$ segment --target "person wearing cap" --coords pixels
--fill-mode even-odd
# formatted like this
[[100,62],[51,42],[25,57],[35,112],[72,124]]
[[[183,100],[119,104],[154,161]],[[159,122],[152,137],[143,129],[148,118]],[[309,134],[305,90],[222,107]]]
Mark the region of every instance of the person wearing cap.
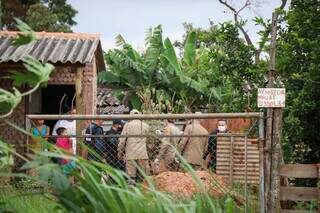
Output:
[[121,120],[114,120],[112,125],[110,129],[105,134],[105,135],[110,136],[115,136],[113,137],[108,137],[104,140],[106,140],[106,162],[113,167],[122,170],[124,170],[124,162],[121,160],[117,158],[117,150],[119,141],[119,137],[116,137],[120,135],[122,131],[122,127],[123,123]]
[[167,171],[175,171],[179,168],[176,167],[178,166],[175,160],[175,150],[177,147],[178,143],[180,139],[179,137],[166,137],[164,136],[181,135],[182,133],[179,129],[174,123],[175,123],[173,119],[167,119],[165,122],[165,126],[163,130],[161,135],[165,137],[161,137],[161,144],[159,153],[154,161],[155,164],[159,165],[160,160],[163,159]]
[[[181,154],[194,170],[199,170],[203,168],[205,163],[203,159],[204,154],[207,149],[208,142],[206,137],[202,137],[198,136],[200,137],[182,137],[178,147]],[[202,126],[199,119],[193,119],[190,123],[186,125],[183,135],[187,136],[198,135],[208,135],[208,131]],[[199,114],[201,113],[197,113],[195,114]]]
[[[119,141],[118,150],[118,158],[125,161],[126,165],[126,170],[132,181],[134,183],[142,180],[142,177],[138,169],[139,167],[147,176],[149,173],[149,164],[148,159],[149,159],[147,151],[147,137],[120,137]],[[149,125],[142,121],[137,119],[133,119],[124,125],[121,135],[143,135],[148,134],[149,130]],[[139,114],[139,111],[133,110],[129,113],[133,115]]]

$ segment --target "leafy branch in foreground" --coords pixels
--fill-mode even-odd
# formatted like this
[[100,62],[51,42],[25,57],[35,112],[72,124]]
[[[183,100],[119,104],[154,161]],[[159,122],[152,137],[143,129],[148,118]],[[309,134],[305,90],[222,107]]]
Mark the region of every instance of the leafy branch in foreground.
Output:
[[[151,179],[145,176],[146,183],[134,186],[128,184],[128,175],[122,171],[113,168],[106,164],[94,161],[88,161],[80,157],[73,157],[53,152],[38,152],[33,161],[29,161],[23,168],[26,169],[36,169],[36,177],[23,176],[25,178],[34,180],[44,188],[43,193],[49,193],[48,199],[53,202],[57,203],[62,209],[68,212],[150,212],[226,212],[230,213],[241,209],[241,207],[237,207],[233,199],[229,196],[219,199],[211,196],[204,190],[200,190],[199,194],[195,194],[194,197],[186,200],[176,198],[166,193],[158,191]],[[76,179],[75,185],[71,185],[66,178],[57,164],[52,164],[48,159],[52,157],[71,158],[76,161],[77,168],[73,173]],[[191,175],[196,185],[201,189],[204,187],[201,181],[195,174],[191,167],[181,158],[182,165]],[[17,176],[20,174],[11,174]]]
[[[22,97],[30,94],[37,90],[41,85],[45,85],[48,80],[51,73],[54,69],[53,65],[47,63],[43,64],[36,59],[30,56],[26,56],[23,60],[23,64],[26,69],[26,72],[18,71],[11,71],[10,76],[6,77],[13,80],[13,85],[19,87],[25,85],[31,87],[28,91],[21,93],[17,88],[13,87],[13,92],[0,88],[0,119],[7,117],[11,115],[14,109],[21,101]],[[35,34],[29,26],[20,20],[16,19],[18,29],[21,30],[16,38],[12,44],[15,45],[25,45],[35,40],[36,38]]]

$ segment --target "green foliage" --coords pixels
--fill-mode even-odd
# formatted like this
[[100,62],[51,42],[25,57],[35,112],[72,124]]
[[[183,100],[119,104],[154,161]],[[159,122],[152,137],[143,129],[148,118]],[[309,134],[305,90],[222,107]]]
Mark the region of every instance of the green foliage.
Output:
[[[27,12],[27,16],[26,21],[35,31],[41,31],[46,28],[46,31],[58,31],[59,27],[55,26],[58,21],[58,16],[53,13],[51,13],[50,9],[46,6],[40,3],[38,3],[30,6]],[[59,31],[69,31],[64,29],[62,30]]]
[[27,71],[27,72],[12,71],[10,76],[8,78],[12,79],[14,85],[18,86],[27,85],[33,87],[32,89],[26,92],[22,93],[14,87],[12,92],[5,90],[0,88],[0,114],[11,112],[20,102],[23,96],[25,96],[36,90],[40,85],[45,84],[49,80],[49,76],[54,68],[51,64],[47,64],[43,65],[35,59],[29,56],[24,59],[23,63]]
[[23,64],[25,68],[26,68],[28,72],[14,71],[11,72],[12,75],[9,77],[13,80],[13,84],[16,86],[20,86],[19,87],[25,84],[27,84],[30,86],[34,87],[37,85],[46,84],[46,83],[49,79],[49,77],[54,68],[53,65],[47,63],[43,65],[43,64],[34,58],[30,56],[26,56],[23,60]]
[[19,212],[28,213],[36,213],[40,212],[43,213],[62,212],[66,212],[61,210],[61,208],[57,202],[47,198],[47,194],[36,192],[29,192],[30,188],[34,186],[26,185],[24,189],[12,187],[6,187],[0,188],[0,212],[6,212],[15,213],[13,212],[21,213]]
[[185,44],[184,56],[184,60],[190,67],[193,63],[194,65],[196,54],[196,33],[193,31],[192,30],[187,36]]
[[1,20],[4,28],[11,30],[19,30],[15,25],[14,17],[19,18],[24,21],[36,31],[50,31],[71,32],[71,27],[76,24],[74,18],[77,12],[66,0],[30,0],[26,1],[14,0],[6,1],[8,0],[1,0],[1,4],[3,8],[3,16],[1,16]]
[[318,163],[320,158],[320,146],[319,142],[320,134],[319,128],[320,116],[320,100],[319,96],[320,84],[320,65],[319,61],[320,51],[320,37],[319,2],[315,0],[310,1],[294,0],[291,3],[290,9],[285,16],[283,21],[287,22],[287,27],[280,29],[280,35],[278,41],[278,49],[277,66],[287,91],[286,105],[284,121],[285,156],[287,162],[310,163]]
[[[37,60],[30,56],[26,56],[23,60],[23,64],[26,69],[26,72],[16,71],[11,71],[10,75],[6,77],[13,80],[13,86],[27,86],[32,89],[25,92],[21,93],[17,88],[13,87],[13,91],[3,90],[5,89],[0,88],[0,113],[5,115],[0,115],[0,118],[6,117],[11,114],[13,110],[21,101],[23,96],[27,96],[36,90],[40,86],[45,84],[49,80],[49,76],[54,69],[52,65],[47,63],[43,65]],[[35,34],[29,26],[23,22],[16,18],[17,28],[21,31],[17,37],[13,42],[16,45],[24,45],[35,40]]]
[[0,112],[1,114],[10,112],[13,109],[21,102],[22,96],[20,92],[15,88],[13,88],[13,93],[8,91],[1,88],[0,89]]
[[[129,92],[129,102],[131,106],[136,106],[140,102],[140,109],[142,103],[147,100],[150,101],[142,107],[165,104],[164,111],[172,111],[179,112],[190,111],[194,104],[205,96],[207,83],[202,79],[195,76],[189,75],[187,69],[191,70],[196,60],[196,55],[195,46],[195,35],[191,35],[185,47],[186,53],[186,62],[181,63],[169,38],[163,39],[161,25],[149,30],[146,37],[146,51],[143,53],[139,53],[119,35],[116,39],[120,48],[109,51],[105,56],[108,66],[108,70],[100,74],[99,78],[100,82],[117,89],[121,88]],[[165,97],[160,104],[157,98],[160,94]],[[181,104],[178,104],[182,101],[187,108],[180,108]],[[143,110],[148,111],[153,111],[149,108]],[[149,93],[151,90],[156,92]],[[138,97],[140,101],[136,101]]]
[[[162,39],[162,31],[160,25],[155,28],[148,31],[146,38],[146,44],[147,48],[146,52],[140,54],[136,51],[120,36],[117,37],[117,43],[121,49],[111,50],[105,55],[109,70],[100,74],[100,82],[112,87],[126,89],[130,91],[134,91],[132,98],[140,95],[141,100],[147,98],[142,98],[142,93],[148,89],[162,90],[166,91],[166,102],[168,106],[162,110],[167,111],[183,112],[204,109],[212,112],[221,111],[243,111],[246,109],[255,109],[256,88],[263,84],[263,77],[266,72],[266,64],[262,63],[255,65],[252,59],[254,56],[255,50],[247,46],[243,40],[239,38],[238,28],[230,23],[224,23],[217,26],[212,24],[209,29],[205,30],[195,28],[191,25],[186,25],[186,34],[185,39],[182,43],[178,44],[183,57],[179,58],[169,38]],[[156,102],[155,96],[150,98]],[[179,103],[183,103],[184,107],[180,107]]]
[[[233,200],[227,196],[221,200],[211,197],[205,192],[195,195],[192,199],[183,200],[175,198],[167,194],[157,191],[151,180],[147,177],[145,186],[139,185],[134,186],[128,184],[128,175],[105,164],[93,161],[88,161],[78,157],[72,157],[52,152],[39,152],[33,159],[26,164],[23,168],[29,168],[36,169],[36,176],[31,177],[23,176],[25,178],[35,180],[43,190],[32,192],[32,186],[25,190],[29,192],[29,198],[32,202],[28,206],[33,204],[32,198],[30,198],[33,194],[42,194],[51,206],[55,206],[62,211],[71,212],[213,212],[229,212],[241,210],[241,207],[237,206]],[[73,173],[77,180],[74,185],[69,184],[65,176],[61,176],[61,171],[58,165],[51,164],[48,158],[53,156],[63,158],[70,158],[76,161],[77,168]],[[186,163],[184,159],[181,159],[186,170],[192,175],[197,186],[201,188],[201,180],[195,176],[195,173],[190,166]],[[12,209],[12,205],[0,192],[0,199],[5,201],[4,210],[11,207]],[[16,199],[24,202],[28,199],[18,198],[24,194],[21,193]],[[40,208],[42,208],[42,200],[39,200]],[[13,175],[18,176],[21,174],[14,174]]]
[[2,143],[4,147],[3,146],[0,150],[0,173],[6,171],[8,167],[9,167],[13,166],[14,162],[13,156],[10,151],[12,148],[7,144],[5,144],[0,138],[0,143]]
[[264,84],[264,76],[266,73],[266,63],[262,62],[256,65],[253,60],[255,54],[255,50],[249,46],[240,38],[237,26],[228,22],[216,25],[211,21],[208,29],[195,28],[192,24],[184,24],[186,31],[185,39],[181,42],[176,42],[175,45],[183,51],[182,46],[188,44],[188,33],[195,32],[196,36],[196,50],[201,57],[196,58],[196,62],[188,72],[199,78],[206,79],[207,83],[205,87],[210,88],[206,91],[208,99],[205,99],[209,106],[201,106],[212,112],[237,112],[247,110],[257,110],[256,101],[256,88]]
[[21,33],[18,36],[14,41],[12,44],[16,46],[18,46],[22,45],[27,44],[36,40],[36,35],[32,29],[25,23],[19,19],[15,19],[16,23],[17,23],[16,27],[18,28]]

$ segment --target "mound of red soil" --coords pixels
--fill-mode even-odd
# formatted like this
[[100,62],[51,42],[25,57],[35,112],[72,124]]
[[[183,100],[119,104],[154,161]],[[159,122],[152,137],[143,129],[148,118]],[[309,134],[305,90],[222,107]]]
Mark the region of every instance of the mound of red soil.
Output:
[[188,173],[178,172],[167,172],[163,172],[158,175],[152,177],[153,180],[157,189],[157,190],[168,193],[176,197],[181,198],[190,198],[197,193],[203,192],[204,191],[208,192],[211,196],[219,198],[223,196],[230,189],[224,178],[213,173],[210,173],[206,171],[195,171],[196,175],[201,182],[203,187],[199,186],[192,176]]

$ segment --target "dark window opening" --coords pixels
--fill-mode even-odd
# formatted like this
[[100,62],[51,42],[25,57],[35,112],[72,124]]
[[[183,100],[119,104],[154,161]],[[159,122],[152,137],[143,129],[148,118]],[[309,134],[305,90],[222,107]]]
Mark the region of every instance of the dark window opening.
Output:
[[[44,114],[60,114],[58,113],[64,114],[68,112],[71,108],[72,106],[72,100],[74,105],[75,105],[75,99],[73,102],[73,98],[75,93],[75,86],[73,85],[48,85],[47,87],[42,89],[42,94],[41,98],[42,102],[42,108],[41,113]],[[56,122],[56,120],[46,120],[45,122],[48,127],[49,125],[51,132]],[[61,103],[62,101],[61,106],[60,105],[60,101]],[[60,109],[61,107],[61,111],[60,113]]]

